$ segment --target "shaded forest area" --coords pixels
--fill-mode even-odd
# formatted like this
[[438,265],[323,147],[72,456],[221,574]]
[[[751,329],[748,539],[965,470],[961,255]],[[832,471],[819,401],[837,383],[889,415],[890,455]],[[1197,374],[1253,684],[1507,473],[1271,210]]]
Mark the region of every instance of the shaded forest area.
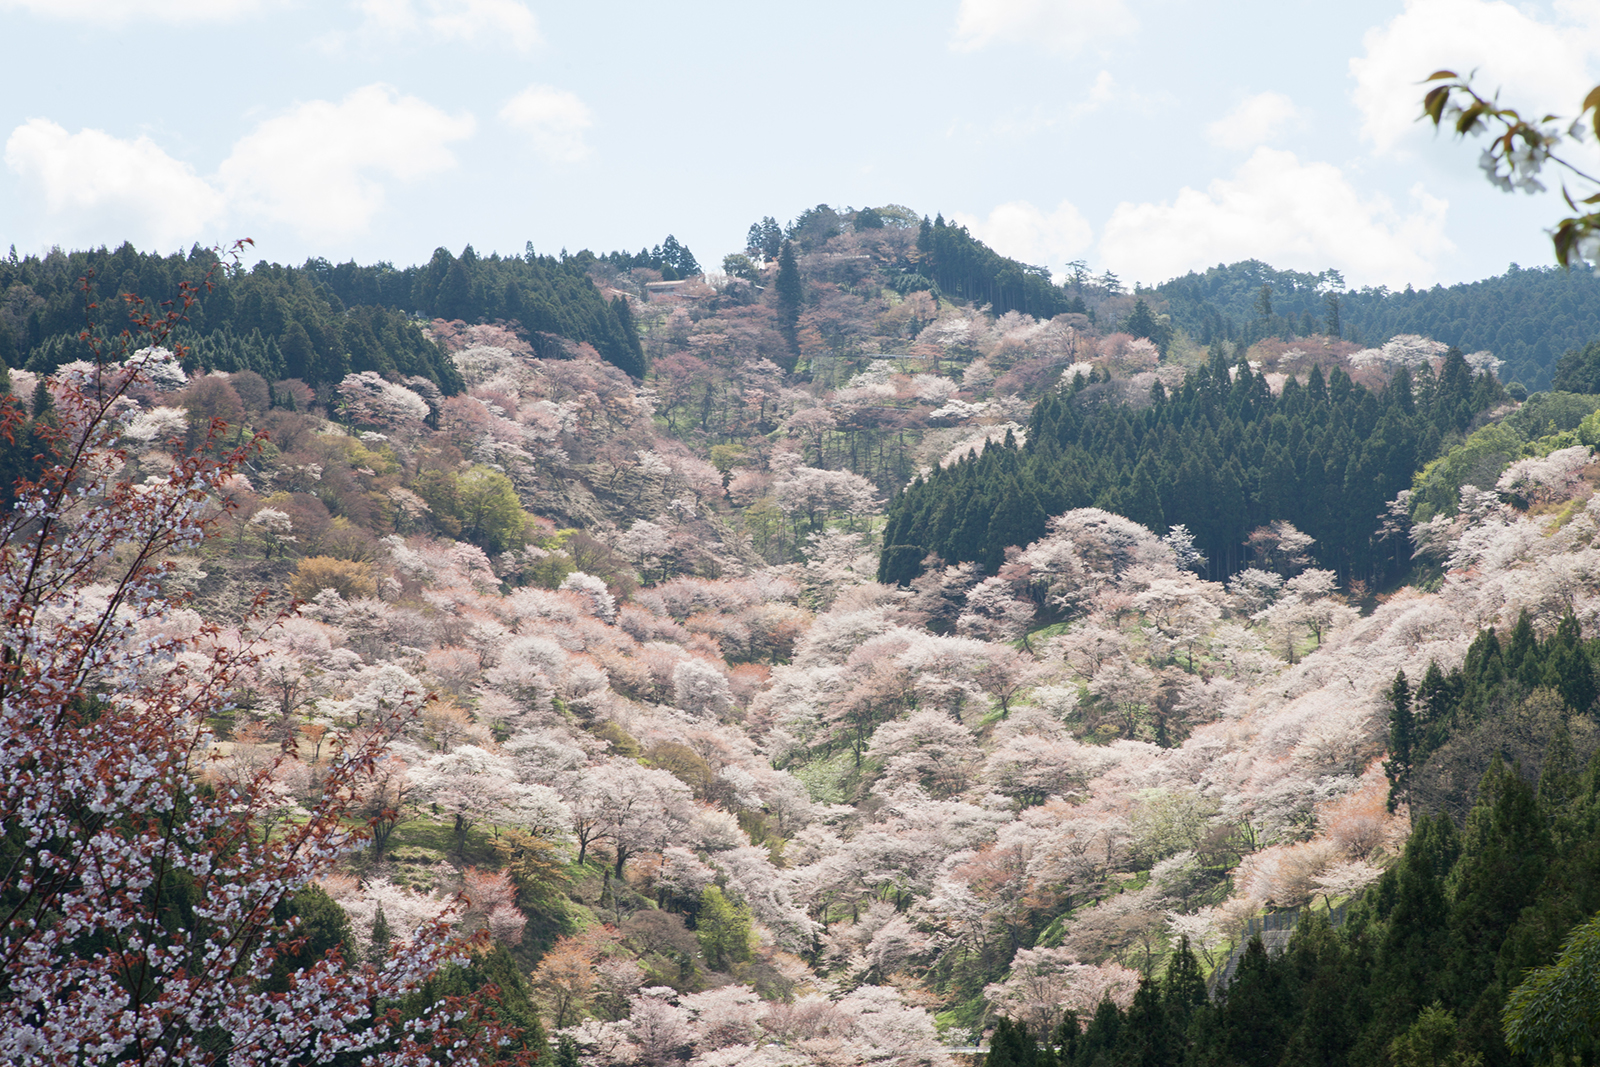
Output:
[[917,576],[930,553],[950,562],[980,562],[989,573],[997,573],[1007,546],[1027,544],[1044,533],[1047,517],[1088,505],[1115,512],[1159,532],[1182,523],[1209,559],[1212,579],[1223,579],[1246,564],[1241,550],[1251,529],[1285,519],[1316,539],[1315,557],[1345,579],[1381,580],[1409,563],[1409,547],[1382,543],[1375,536],[1387,502],[1410,485],[1413,473],[1437,454],[1445,435],[1461,431],[1503,394],[1493,378],[1473,375],[1458,352],[1448,358],[1438,376],[1401,371],[1383,394],[1373,394],[1336,367],[1326,381],[1316,367],[1304,387],[1291,378],[1278,396],[1245,362],[1230,369],[1219,352],[1169,396],[1157,381],[1143,410],[1119,400],[1110,383],[1078,377],[1062,394],[1047,394],[1033,409],[1024,446],[1011,440],[918,479],[889,506],[879,579],[902,584]]

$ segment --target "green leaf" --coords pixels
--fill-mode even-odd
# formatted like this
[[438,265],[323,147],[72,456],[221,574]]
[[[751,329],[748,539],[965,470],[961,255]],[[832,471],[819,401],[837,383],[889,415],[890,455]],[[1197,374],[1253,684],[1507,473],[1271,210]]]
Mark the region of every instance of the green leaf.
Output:
[[[1435,72],[1426,78],[1423,82],[1428,82],[1447,79],[1458,79],[1459,75],[1453,71],[1442,69]],[[1600,91],[1600,87],[1597,87],[1597,91]]]
[[1483,104],[1475,104],[1465,110],[1457,121],[1455,128],[1457,134],[1464,135],[1475,126],[1478,120],[1488,108]]
[[1596,1016],[1600,1013],[1600,926],[1600,915],[1578,925],[1570,932],[1556,963],[1532,970],[1508,997],[1502,1016],[1507,1045],[1535,1060],[1548,1059],[1555,1052],[1575,1054],[1594,1037]]
[[1600,85],[1596,85],[1588,94],[1584,99],[1580,114],[1593,108],[1600,107]]
[[1575,244],[1580,234],[1579,219],[1570,218],[1562,221],[1552,233],[1552,241],[1558,263],[1564,268],[1569,268]]
[[1437,87],[1426,94],[1424,100],[1424,115],[1432,120],[1436,127],[1441,123],[1443,109],[1447,102],[1451,91],[1449,87]]

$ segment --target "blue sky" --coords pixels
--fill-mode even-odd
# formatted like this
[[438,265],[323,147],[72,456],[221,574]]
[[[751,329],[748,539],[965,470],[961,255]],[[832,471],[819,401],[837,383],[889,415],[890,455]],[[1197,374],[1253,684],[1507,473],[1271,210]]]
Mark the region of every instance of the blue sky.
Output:
[[1003,252],[1057,269],[1073,258],[1152,285],[1182,271],[1254,256],[1284,268],[1341,270],[1351,285],[1455,282],[1551,261],[1545,229],[1563,213],[1558,197],[1500,194],[1476,170],[1477,144],[1456,142],[1416,123],[1420,78],[1440,65],[1479,70],[1479,82],[1530,108],[1570,113],[1600,75],[1600,0],[1515,5],[1481,0],[1345,0],[1341,3],[1171,0],[940,0],[760,5],[745,2],[557,3],[523,0],[0,0],[0,24],[10,64],[0,107],[0,243],[25,252],[122,242],[166,250],[251,236],[262,258],[421,262],[439,245],[505,252],[640,248],[673,233],[709,265],[742,246],[748,224],[769,213],[784,221],[817,202],[854,207],[897,203],[960,220]]

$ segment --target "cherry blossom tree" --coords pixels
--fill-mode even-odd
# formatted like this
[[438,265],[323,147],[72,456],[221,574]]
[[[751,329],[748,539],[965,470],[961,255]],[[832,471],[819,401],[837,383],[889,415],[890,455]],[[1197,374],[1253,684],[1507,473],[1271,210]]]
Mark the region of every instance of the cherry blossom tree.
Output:
[[867,751],[868,758],[883,763],[885,784],[891,788],[908,783],[920,784],[936,797],[952,796],[966,790],[975,759],[975,741],[970,731],[941,712],[930,710],[914,711],[905,721],[887,723],[876,730]]
[[681,838],[691,819],[690,788],[666,771],[643,767],[628,759],[613,759],[592,766],[567,788],[566,797],[572,816],[572,825],[580,846],[580,857],[594,840],[609,840],[613,851],[615,877],[622,877],[625,864],[632,855],[642,851],[659,851]]
[[573,818],[565,803],[547,786],[517,782],[512,760],[474,745],[463,745],[435,756],[418,765],[412,775],[418,799],[430,802],[452,820],[457,852],[463,854],[469,830],[480,821],[516,826],[540,836],[554,835]]
[[733,705],[731,691],[727,677],[713,666],[703,660],[690,657],[679,661],[672,671],[673,703],[680,708],[716,718],[726,715]]
[[1139,980],[1139,973],[1112,962],[1098,966],[1080,963],[1067,950],[1059,948],[1019,949],[1013,959],[1009,975],[1004,981],[986,986],[984,995],[998,1012],[1022,1023],[1042,1039],[1047,1038],[1069,1010],[1082,1017],[1090,1017],[1104,998],[1125,1009],[1130,1004]]
[[416,433],[420,428],[422,420],[428,417],[430,409],[426,401],[411,390],[385,380],[375,372],[367,371],[345,376],[338,386],[341,408],[353,424]]
[[1580,472],[1592,460],[1592,450],[1585,446],[1575,446],[1554,451],[1545,457],[1524,459],[1512,463],[1500,477],[1495,486],[1496,491],[1517,496],[1531,504],[1567,499],[1578,484]]
[[1011,587],[1011,583],[999,577],[991,577],[980,582],[967,594],[965,608],[957,619],[957,632],[965,636],[974,636],[998,642],[1011,642],[1023,639],[1034,616],[1035,606],[1030,602],[1016,596]]
[[[0,662],[0,818],[13,840],[3,890],[9,906],[0,926],[0,1056],[20,1064],[133,1060],[155,1063],[253,1062],[281,1063],[369,1053],[375,1062],[428,1064],[438,1043],[464,1064],[491,1057],[502,1030],[485,1024],[471,1038],[456,1029],[463,1007],[436,1004],[408,1023],[376,1006],[405,998],[457,951],[436,922],[381,960],[352,967],[336,951],[266,981],[299,951],[297,920],[282,920],[292,899],[360,841],[349,829],[350,798],[382,752],[385,732],[343,747],[304,817],[263,836],[258,821],[277,803],[264,771],[226,792],[204,790],[197,777],[213,738],[206,723],[226,706],[239,663],[250,656],[208,630],[150,639],[140,629],[173,608],[163,592],[167,556],[197,547],[244,455],[215,456],[217,425],[158,478],[135,483],[117,446],[120,418],[156,349],[199,296],[186,285],[173,312],[158,321],[131,296],[132,327],[117,341],[131,355],[119,361],[107,353],[52,382],[57,420],[41,477],[18,486],[15,505],[0,520]],[[2,418],[13,431],[21,415],[9,402]]]

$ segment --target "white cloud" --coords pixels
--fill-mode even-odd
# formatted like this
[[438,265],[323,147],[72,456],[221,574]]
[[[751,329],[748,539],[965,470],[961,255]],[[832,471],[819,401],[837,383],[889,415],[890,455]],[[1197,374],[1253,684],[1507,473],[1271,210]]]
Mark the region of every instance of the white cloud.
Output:
[[394,36],[423,33],[433,38],[474,42],[482,40],[503,41],[522,51],[527,51],[541,41],[536,15],[520,0],[422,0],[420,6],[412,0],[358,0],[357,6],[364,16],[363,30]]
[[526,135],[537,151],[556,162],[571,163],[580,161],[590,155],[590,149],[584,139],[584,134],[592,125],[591,113],[581,99],[571,92],[548,86],[534,85],[522,91],[506,103],[499,113],[503,120]]
[[961,0],[952,47],[960,51],[976,50],[993,43],[1018,43],[1038,45],[1052,51],[1068,54],[1076,53],[1092,42],[1133,32],[1139,25],[1122,0]]
[[1116,83],[1110,72],[1102,69],[1097,75],[1090,92],[1089,102],[1097,106],[1108,102],[1113,99],[1116,94]]
[[224,197],[183,162],[173,158],[147,137],[125,140],[91,128],[72,135],[51,120],[35,118],[13,130],[5,145],[6,166],[42,192],[52,227],[63,227],[85,238],[145,240],[169,249],[194,240],[215,238],[208,228],[225,213]]
[[1237,150],[1250,149],[1273,140],[1283,126],[1298,116],[1296,106],[1287,96],[1274,92],[1265,92],[1243,99],[1226,115],[1208,125],[1206,131],[1208,140],[1220,147]]
[[1101,260],[1124,277],[1152,283],[1222,262],[1258,257],[1280,267],[1309,270],[1337,267],[1356,284],[1427,284],[1436,276],[1438,259],[1454,249],[1443,230],[1448,203],[1427,193],[1420,184],[1412,187],[1410,209],[1402,214],[1385,196],[1362,197],[1336,166],[1319,162],[1302,162],[1291,152],[1261,146],[1232,178],[1212,181],[1204,192],[1184,187],[1170,203],[1119,204],[1102,231]]
[[223,185],[240,208],[288,223],[307,235],[345,234],[362,230],[384,203],[385,191],[373,174],[409,181],[452,168],[456,161],[447,144],[471,136],[476,125],[471,115],[452,116],[415,97],[403,96],[390,86],[376,84],[353,91],[340,102],[311,101],[264,122],[238,142],[218,171]]
[[1557,3],[1559,22],[1545,22],[1501,0],[1407,0],[1404,12],[1364,35],[1365,54],[1348,62],[1356,84],[1353,97],[1363,117],[1362,132],[1381,152],[1391,150],[1410,133],[1431,135],[1432,125],[1417,122],[1425,88],[1418,83],[1439,68],[1467,73],[1477,69],[1475,83],[1487,96],[1504,87],[1503,101],[1528,113],[1574,114],[1588,89],[1594,84],[1593,61],[1600,43],[1600,11],[1595,3]]
[[201,21],[219,22],[249,15],[274,6],[281,6],[282,0],[0,0],[0,10],[18,9],[53,18],[91,20],[99,24],[122,25],[134,19],[182,23]]
[[1120,87],[1110,72],[1102,69],[1097,75],[1086,97],[1072,108],[1073,118],[1082,118],[1096,111],[1119,96]]
[[985,220],[959,213],[953,214],[953,220],[967,227],[973,235],[1001,254],[1029,264],[1047,266],[1057,270],[1086,251],[1092,242],[1092,229],[1072,203],[1063,200],[1050,215],[1026,200],[998,205]]

